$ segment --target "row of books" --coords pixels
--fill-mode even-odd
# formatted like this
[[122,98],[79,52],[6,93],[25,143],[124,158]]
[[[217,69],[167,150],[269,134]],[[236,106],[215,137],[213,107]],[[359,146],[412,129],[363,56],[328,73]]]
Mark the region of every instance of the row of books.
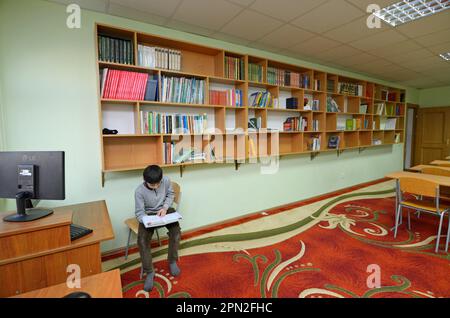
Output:
[[283,124],[283,131],[288,132],[302,131],[306,131],[307,127],[307,119],[304,117],[300,116],[298,117],[291,117],[287,118]]
[[340,112],[340,111],[339,107],[337,103],[332,97],[328,96],[327,99],[327,112]]
[[314,99],[313,95],[305,95],[304,98],[304,110],[320,111],[320,100],[318,99]]
[[263,81],[263,66],[258,64],[249,63],[248,67],[249,69],[248,71],[249,81],[259,82],[262,83]]
[[232,57],[228,56],[225,56],[225,77],[228,78],[238,80],[244,80],[244,71],[245,67],[244,64],[244,60],[241,58]]
[[343,94],[345,94],[357,96],[363,96],[363,85],[359,84],[351,83],[339,82],[338,85],[338,93]]
[[127,71],[111,70],[106,68],[101,70],[101,94],[102,98],[107,99],[130,100],[141,100],[156,101],[158,98],[158,80],[150,76],[146,73],[131,72]]
[[173,142],[163,142],[163,156],[165,164],[177,164],[196,161],[206,161],[211,162],[215,161],[215,152],[213,147],[209,143],[202,152],[194,147],[189,147],[186,149],[178,149],[177,145]]
[[308,150],[313,151],[320,151],[321,149],[321,135],[311,137],[308,141]]
[[243,105],[243,91],[239,89],[236,89],[232,88],[234,89],[222,90],[210,90],[209,95],[209,103],[213,105],[232,106],[242,107]]
[[138,44],[138,65],[144,67],[164,69],[179,71],[181,70],[181,51],[166,48],[145,46]]
[[322,89],[321,81],[317,79],[315,79],[313,85],[313,90],[319,91],[323,90]]
[[269,67],[267,73],[267,80],[268,84],[276,85],[281,86],[287,86],[303,88],[310,88],[310,78],[308,74],[302,74],[286,70]]
[[98,39],[99,60],[105,62],[125,64],[130,65],[134,64],[134,51],[132,42],[129,40],[100,35],[99,34]]
[[[364,129],[368,129],[369,123],[368,119],[363,120],[359,118],[354,118],[352,119],[347,119],[346,121],[346,125],[345,130],[350,131],[354,131]],[[339,130],[340,126],[338,129]]]
[[377,115],[396,116],[401,116],[402,112],[402,105],[391,104],[381,103],[377,103],[373,106],[375,106],[376,113]]
[[180,114],[173,114],[153,112],[141,111],[141,133],[144,134],[202,134],[207,131],[208,123],[208,119],[207,114],[192,115]]
[[193,104],[204,104],[205,81],[194,78],[178,77],[172,77],[162,76],[161,87],[161,101],[164,102],[182,103]]
[[264,92],[260,91],[251,94],[249,100],[249,105],[252,107],[267,107],[271,108],[275,105],[273,96],[270,92],[266,91]]
[[380,119],[380,125],[379,129],[382,130],[394,130],[396,129],[397,119],[395,118],[391,118],[385,119],[387,118],[384,118]]

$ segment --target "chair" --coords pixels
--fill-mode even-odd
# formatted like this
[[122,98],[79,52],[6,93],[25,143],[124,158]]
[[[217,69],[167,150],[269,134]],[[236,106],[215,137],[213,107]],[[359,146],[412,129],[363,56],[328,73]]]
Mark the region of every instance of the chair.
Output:
[[[449,213],[450,205],[448,204],[442,204],[440,201],[440,187],[438,183],[432,181],[424,180],[420,178],[406,177],[402,177],[397,180],[397,191],[398,205],[396,210],[395,229],[394,237],[396,237],[399,224],[399,220],[402,213],[402,207],[436,215],[441,218],[440,220],[437,237],[435,252],[438,253],[441,233],[445,213]],[[415,198],[405,200],[403,197],[403,193],[407,193],[422,196],[429,199],[420,200]],[[408,209],[408,229],[411,230],[410,213]],[[446,253],[448,250],[449,238],[447,234],[446,249]]]
[[[129,229],[128,238],[125,253],[125,259],[126,261],[128,257],[128,253],[131,239],[132,232],[133,233],[137,236],[139,225],[139,223],[135,217],[125,220],[125,223]],[[175,194],[174,199],[174,203],[176,203],[177,210],[178,209],[179,209],[181,197],[180,185],[175,182],[171,182],[172,188],[173,189]],[[162,245],[161,242],[158,230],[158,228],[155,229],[159,245],[160,246]]]
[[[422,173],[426,174],[442,176],[450,177],[450,170],[444,169],[441,168],[443,167],[424,167],[426,168],[422,169]],[[441,188],[440,191],[440,198],[447,201],[450,201],[450,189],[448,188]]]

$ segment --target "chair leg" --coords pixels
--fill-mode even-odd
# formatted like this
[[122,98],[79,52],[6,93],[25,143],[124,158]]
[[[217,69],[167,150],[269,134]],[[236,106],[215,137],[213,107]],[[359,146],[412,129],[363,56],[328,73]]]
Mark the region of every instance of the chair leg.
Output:
[[446,243],[445,252],[448,252],[449,245],[450,239],[450,212],[448,213],[447,214],[449,220],[448,225],[447,236]]
[[143,268],[141,265],[140,272],[140,280],[144,279],[143,278]]
[[400,216],[402,213],[402,209],[401,205],[399,205],[397,210],[396,219],[395,225],[394,238],[396,238],[399,224],[398,225]]
[[129,231],[127,243],[125,253],[125,260],[127,260],[128,256],[130,242],[131,238],[132,230],[130,229]]
[[410,212],[408,209],[408,230],[411,230],[411,223]]
[[438,232],[437,236],[436,243],[435,253],[438,253],[440,240],[441,233],[443,222],[444,217],[445,213],[442,213],[440,217],[440,220]]
[[158,229],[156,229],[156,233],[159,245],[160,247],[162,244],[160,238]]

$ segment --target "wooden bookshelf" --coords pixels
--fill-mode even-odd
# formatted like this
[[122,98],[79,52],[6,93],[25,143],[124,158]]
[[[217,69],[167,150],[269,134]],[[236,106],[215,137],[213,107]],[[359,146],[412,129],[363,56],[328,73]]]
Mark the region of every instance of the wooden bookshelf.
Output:
[[[158,90],[156,101],[103,98],[99,84],[99,110],[103,173],[141,169],[150,164],[158,164],[165,167],[172,167],[211,163],[225,159],[240,161],[261,157],[260,148],[264,132],[247,130],[249,118],[260,118],[261,129],[269,128],[266,153],[275,150],[280,156],[308,154],[373,147],[404,142],[405,110],[405,90],[366,81],[263,58],[149,34],[98,24],[95,29],[98,83],[102,82],[103,69],[144,73],[157,80]],[[142,111],[164,112],[171,114],[207,115],[208,128],[202,133],[169,134],[165,133],[144,134],[142,128]],[[162,76],[177,78],[193,78],[204,81],[203,103],[194,103],[162,102]],[[212,161],[204,160],[176,163],[165,162],[163,155],[164,142],[199,144],[203,148],[214,145],[219,155]],[[181,53],[181,61],[178,70],[143,66],[139,65],[138,45],[176,50]],[[99,35],[129,41],[133,47],[131,63],[119,63],[99,58],[106,53],[100,51],[103,46],[97,40]],[[241,106],[211,104],[209,94],[210,90],[241,92]],[[301,117],[308,121],[305,131],[284,131],[284,123],[288,117]],[[250,103],[254,92],[269,92],[275,104],[258,108]],[[328,139],[337,135],[341,141],[338,148],[328,149]],[[287,109],[287,101],[295,97],[299,103],[297,109]],[[102,135],[103,128],[118,129],[119,135]],[[319,149],[310,149],[312,138],[320,138],[321,142]],[[329,109],[329,100],[337,105],[338,109]],[[386,131],[386,123],[395,124],[394,128]],[[350,129],[347,124],[350,120],[357,125]],[[244,153],[238,149],[244,145]],[[278,140],[277,145],[273,144],[272,140]],[[313,132],[313,122],[317,126]],[[381,112],[380,105],[385,105]],[[232,61],[226,65],[225,60]],[[172,137],[178,137],[174,142]]]

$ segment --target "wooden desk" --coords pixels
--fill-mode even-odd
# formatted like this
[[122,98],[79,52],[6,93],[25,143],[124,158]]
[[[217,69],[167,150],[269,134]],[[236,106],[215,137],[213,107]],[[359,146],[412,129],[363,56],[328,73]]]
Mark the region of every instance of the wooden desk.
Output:
[[420,165],[416,166],[409,168],[409,170],[417,172],[422,172],[423,169],[428,168],[438,168],[444,170],[450,171],[450,167],[437,166],[433,165]]
[[69,289],[65,283],[33,291],[16,296],[13,298],[61,298],[73,292],[86,292],[93,298],[123,298],[120,271],[119,269],[107,272],[86,277],[81,280],[81,288]]
[[449,156],[444,159],[449,160],[450,160],[450,156]]
[[[42,219],[25,223],[12,223],[3,221],[3,217],[10,214],[6,212],[0,213],[0,297],[7,297],[50,286],[65,282],[68,276],[66,270],[68,265],[73,264],[79,265],[81,269],[81,277],[97,274],[101,272],[101,259],[100,242],[115,238],[105,201],[93,202],[62,207],[54,209],[54,214]],[[72,242],[70,240],[70,226],[71,222],[93,229],[93,233]]]
[[439,166],[450,167],[450,161],[444,160],[436,160],[430,163],[432,165]]
[[395,172],[388,174],[385,176],[386,178],[397,179],[403,177],[409,177],[416,178],[424,180],[436,182],[437,183],[441,186],[450,187],[450,177],[440,176],[411,172],[399,171],[400,172]]

